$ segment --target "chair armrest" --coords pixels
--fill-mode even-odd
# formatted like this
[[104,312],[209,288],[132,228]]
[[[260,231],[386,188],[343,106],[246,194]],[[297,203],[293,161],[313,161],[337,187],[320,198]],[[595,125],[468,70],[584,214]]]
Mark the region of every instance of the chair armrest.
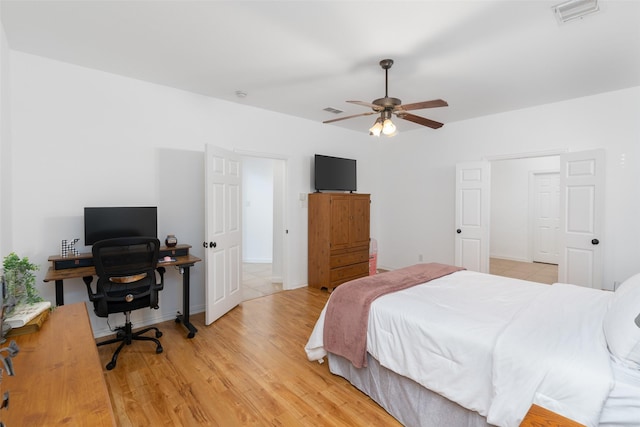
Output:
[[165,267],[157,267],[156,270],[159,273],[160,277],[160,283],[156,283],[154,287],[155,290],[162,290],[164,287],[164,275],[166,271]]
[[89,300],[92,302],[100,300],[104,298],[106,296],[102,293],[98,293],[93,291],[91,284],[93,280],[93,276],[85,276],[82,278],[86,286],[88,294]]

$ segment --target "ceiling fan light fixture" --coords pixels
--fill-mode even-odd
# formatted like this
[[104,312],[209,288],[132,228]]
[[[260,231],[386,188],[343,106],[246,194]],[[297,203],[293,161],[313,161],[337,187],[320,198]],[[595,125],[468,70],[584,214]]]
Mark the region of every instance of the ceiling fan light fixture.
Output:
[[375,122],[373,126],[369,129],[369,134],[374,136],[379,137],[383,129],[382,118],[378,117]]
[[384,120],[382,127],[382,133],[386,136],[391,136],[395,135],[396,131],[396,126],[392,122],[390,118],[388,118]]
[[559,23],[565,23],[569,21],[581,18],[585,16],[599,11],[598,0],[569,0],[551,7],[553,10]]

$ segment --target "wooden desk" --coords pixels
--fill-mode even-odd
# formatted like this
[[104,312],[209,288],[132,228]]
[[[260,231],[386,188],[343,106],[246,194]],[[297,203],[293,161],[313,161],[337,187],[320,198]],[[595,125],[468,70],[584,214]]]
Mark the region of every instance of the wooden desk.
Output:
[[55,309],[38,332],[9,338],[16,341],[21,351],[13,359],[15,376],[3,375],[2,392],[10,391],[10,403],[8,409],[0,411],[0,418],[8,427],[69,425],[80,426],[115,426],[115,419],[85,303],[76,303]]
[[[60,306],[64,305],[64,299],[63,282],[65,279],[78,278],[82,278],[90,283],[90,278],[96,274],[92,254],[88,253],[84,253],[77,256],[66,257],[62,257],[58,255],[52,255],[48,259],[52,264],[45,275],[44,282],[55,281],[56,293],[56,305]],[[174,266],[178,267],[183,278],[183,313],[178,313],[176,317],[176,322],[181,323],[187,328],[188,332],[187,338],[193,338],[198,330],[189,322],[190,300],[190,267],[202,260],[188,253],[191,246],[182,244],[171,248],[164,246],[160,248],[160,257],[170,256],[176,261],[158,263],[158,267],[165,267]]]

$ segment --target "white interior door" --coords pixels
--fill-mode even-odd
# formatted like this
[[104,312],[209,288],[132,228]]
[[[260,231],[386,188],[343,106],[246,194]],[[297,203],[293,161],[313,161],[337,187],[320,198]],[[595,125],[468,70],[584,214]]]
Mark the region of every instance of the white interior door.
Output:
[[558,264],[559,257],[558,244],[559,222],[559,173],[555,172],[547,173],[535,173],[533,177],[533,196],[534,200],[533,207],[533,261],[554,264]]
[[455,264],[469,270],[487,273],[489,272],[489,227],[490,205],[490,163],[486,161],[462,163],[456,165],[456,179]]
[[598,289],[602,289],[602,270],[603,254],[602,217],[604,205],[604,150],[600,149],[582,152],[561,154],[560,191],[560,248],[559,281]]
[[242,301],[242,252],[241,248],[242,234],[241,160],[238,154],[207,144],[205,152],[205,255],[206,275],[205,292],[206,306],[205,323],[209,325],[236,306]]

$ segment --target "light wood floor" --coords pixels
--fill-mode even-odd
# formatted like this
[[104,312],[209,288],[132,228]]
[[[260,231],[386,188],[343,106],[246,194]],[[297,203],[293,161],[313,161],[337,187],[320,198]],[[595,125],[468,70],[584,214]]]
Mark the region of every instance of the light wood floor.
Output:
[[[327,365],[307,361],[304,347],[329,293],[314,289],[301,288],[245,301],[209,327],[203,326],[204,314],[192,315],[192,321],[199,331],[193,339],[187,339],[184,327],[171,321],[158,324],[164,335],[161,339],[164,349],[162,354],[155,354],[155,345],[145,342],[135,342],[123,350],[114,371],[104,371],[118,426],[278,426],[400,426],[398,422],[374,402],[343,379],[330,373]],[[110,359],[114,346],[98,347],[103,367]]]
[[[150,425],[185,426],[400,426],[398,422],[374,402],[343,379],[330,373],[327,365],[307,361],[304,347],[329,293],[310,288],[282,291],[270,285],[261,290],[260,279],[255,279],[256,292],[277,292],[266,296],[255,293],[244,295],[247,300],[210,326],[204,326],[204,313],[193,315],[191,319],[199,331],[194,339],[187,339],[184,327],[171,320],[158,325],[164,334],[161,339],[164,349],[162,354],[155,354],[155,346],[145,342],[135,342],[123,350],[114,370],[104,372],[118,426],[146,426]],[[557,266],[491,259],[491,273],[547,283],[557,282]],[[103,367],[110,360],[114,345],[97,347]]]

